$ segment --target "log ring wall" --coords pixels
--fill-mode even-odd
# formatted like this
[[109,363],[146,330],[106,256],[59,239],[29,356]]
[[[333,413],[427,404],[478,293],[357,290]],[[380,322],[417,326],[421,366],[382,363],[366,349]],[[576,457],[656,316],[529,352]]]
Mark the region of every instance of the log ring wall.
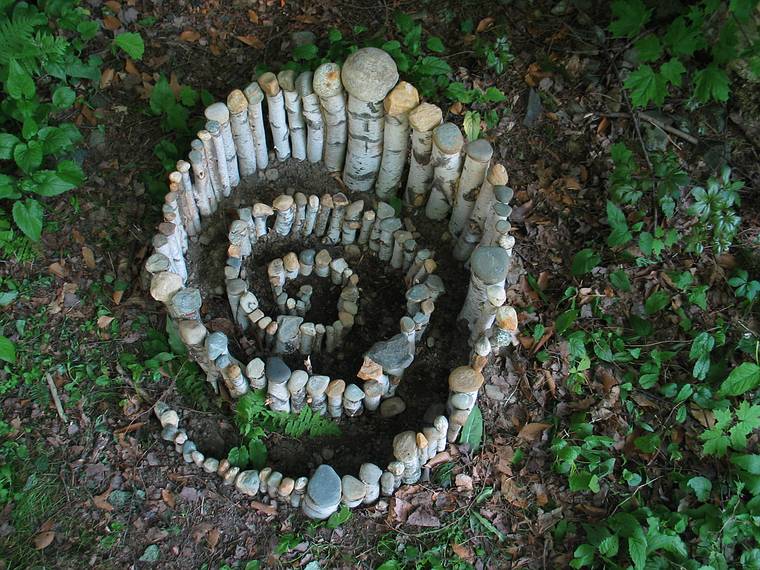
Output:
[[[469,324],[470,362],[450,371],[446,413],[418,431],[402,431],[393,440],[393,460],[385,469],[365,462],[357,475],[340,478],[332,467],[322,463],[310,477],[290,478],[270,468],[243,471],[226,461],[204,456],[180,426],[178,413],[159,400],[153,409],[162,426],[162,438],[173,443],[185,461],[217,475],[247,495],[265,494],[281,503],[300,507],[309,518],[326,519],[343,503],[351,507],[368,504],[420,479],[422,467],[458,438],[484,382],[482,371],[490,356],[516,343],[517,321],[515,310],[505,302],[514,244],[509,221],[512,194],[503,165],[491,164],[492,146],[483,139],[466,144],[457,125],[442,122],[442,109],[419,100],[416,88],[398,78],[395,64],[387,52],[367,47],[350,55],[342,69],[335,63],[322,64],[315,72],[268,74],[205,110],[207,123],[191,146],[187,161],[181,160],[169,177],[169,190],[163,207],[164,219],[152,241],[154,251],[145,264],[151,295],[166,306],[168,317],[176,322],[182,342],[216,388],[220,378],[233,398],[252,390],[266,390],[270,409],[296,413],[305,406],[336,419],[374,412],[394,393],[413,357],[445,285],[435,271],[434,252],[422,246],[390,203],[400,190],[405,211],[423,209],[427,219],[448,222],[454,258],[470,267],[470,283],[459,317]],[[272,235],[314,241],[373,254],[403,276],[406,288],[406,313],[400,320],[398,334],[375,343],[367,352],[357,376],[362,385],[289,368],[278,354],[332,352],[345,340],[361,307],[359,278],[343,257],[333,257],[325,247],[292,251],[267,263],[267,277],[281,315],[266,316],[248,287],[245,262],[256,244]],[[237,209],[237,218],[228,228],[227,261],[223,272],[232,320],[243,331],[256,336],[269,356],[242,364],[229,351],[225,333],[208,331],[201,316],[202,297],[186,255],[189,243],[200,239],[207,221],[235,191],[241,180],[267,168],[270,159],[321,162],[328,172],[341,172],[347,194],[279,195],[270,204],[258,203]],[[293,298],[284,289],[287,281],[313,273],[341,287],[337,320],[330,324],[303,322],[311,301],[311,287],[303,286]]]

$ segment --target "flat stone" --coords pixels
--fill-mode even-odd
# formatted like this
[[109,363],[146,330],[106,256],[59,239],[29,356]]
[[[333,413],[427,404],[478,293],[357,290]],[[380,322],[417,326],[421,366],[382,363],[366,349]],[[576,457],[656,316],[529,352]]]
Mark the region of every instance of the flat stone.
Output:
[[213,473],[217,472],[219,465],[219,461],[214,458],[206,458],[203,464],[203,468],[206,473]]
[[441,108],[435,105],[428,103],[422,103],[409,113],[409,121],[413,129],[422,132],[428,132],[441,124],[443,114]]
[[480,389],[484,382],[484,376],[469,366],[461,366],[456,368],[450,373],[448,381],[450,391],[465,393],[474,392]]
[[471,270],[480,279],[487,285],[499,283],[506,279],[509,263],[509,255],[503,248],[496,246],[484,246],[477,248],[470,258]]
[[455,393],[451,398],[451,404],[454,408],[461,409],[470,409],[474,405],[475,401],[475,397],[469,394],[465,393]]
[[464,144],[464,138],[458,126],[453,123],[447,122],[435,128],[433,132],[433,140],[435,145],[444,153],[448,155],[456,154],[460,152]]
[[226,285],[227,292],[232,295],[237,296],[242,295],[247,289],[247,285],[245,281],[241,279],[230,279],[232,280],[227,280]]
[[342,489],[342,500],[350,507],[355,506],[362,501],[366,493],[366,490],[364,482],[351,475],[344,475],[341,481]]
[[481,138],[470,142],[465,145],[464,150],[467,156],[479,162],[486,162],[490,161],[493,155],[493,146],[485,139]]
[[169,259],[164,255],[160,253],[154,253],[146,260],[145,265],[146,270],[152,274],[158,273],[169,269],[170,265]]
[[360,49],[348,56],[345,61],[341,73],[342,83],[349,94],[363,101],[372,102],[382,101],[399,79],[396,63],[388,53],[378,48],[369,47]]
[[358,402],[362,400],[365,395],[363,391],[358,387],[354,384],[349,384],[346,389],[343,397],[347,400],[351,402]]
[[336,379],[331,381],[330,381],[326,390],[327,397],[336,398],[342,395],[346,388],[345,380],[340,379]]
[[378,363],[385,372],[403,370],[409,366],[415,358],[411,351],[409,340],[405,334],[399,333],[388,340],[376,342],[365,355],[367,357]]
[[217,331],[208,335],[206,342],[206,348],[210,359],[215,360],[220,356],[228,352],[228,338],[224,333]]
[[384,101],[384,106],[385,110],[388,115],[398,115],[409,112],[419,104],[419,95],[417,89],[406,81],[400,81],[389,93]]
[[256,496],[259,492],[260,484],[259,473],[255,470],[247,470],[239,473],[235,481],[235,487],[242,493],[251,496]]
[[399,218],[395,217],[390,217],[383,219],[380,223],[379,228],[384,232],[392,233],[399,230],[403,227],[403,223]]
[[310,395],[314,395],[323,394],[329,385],[330,379],[328,376],[320,375],[314,375],[309,378],[306,387],[307,391]]
[[204,114],[208,121],[215,121],[222,125],[229,121],[229,109],[223,102],[217,102],[205,108]]
[[504,185],[494,186],[494,195],[497,201],[504,204],[509,204],[513,197],[514,193],[513,189]]
[[294,393],[304,389],[309,379],[308,373],[302,370],[296,370],[292,372],[292,373],[288,382],[288,389],[290,393]]
[[383,472],[377,465],[370,463],[365,463],[360,466],[359,474],[359,478],[364,482],[368,484],[377,484]]
[[288,210],[293,207],[294,201],[293,197],[286,194],[283,194],[276,197],[273,202],[273,206],[274,210],[279,211],[283,211]]
[[167,271],[163,271],[155,274],[151,280],[150,289],[151,296],[156,300],[163,303],[167,303],[183,286],[182,278],[177,274]]
[[278,487],[277,492],[279,496],[286,497],[290,495],[293,491],[295,486],[295,479],[288,477],[284,477]]
[[291,374],[291,370],[280,357],[275,356],[267,358],[265,372],[268,381],[280,384],[287,382]]
[[258,300],[254,293],[247,291],[241,296],[240,300],[239,305],[245,314],[250,314],[258,308],[259,304]]
[[518,329],[518,319],[516,311],[512,306],[502,306],[497,309],[496,318],[496,322],[499,327],[510,332],[516,332]]
[[393,444],[393,451],[394,457],[400,461],[405,462],[410,461],[417,456],[417,452],[416,433],[412,431],[405,431],[394,437]]
[[342,92],[341,73],[341,69],[339,65],[335,63],[329,62],[319,66],[314,72],[312,83],[312,87],[315,93],[321,98],[326,98],[338,95]]
[[421,283],[413,286],[405,292],[405,296],[406,300],[419,303],[426,299],[430,298],[432,293],[425,283]]
[[313,93],[313,73],[310,71],[305,71],[298,75],[295,81],[295,88],[298,93],[302,98],[310,95]]
[[243,92],[239,89],[235,89],[228,95],[227,102],[227,106],[230,112],[234,114],[241,113],[247,110],[248,102]]
[[316,470],[308,483],[306,493],[309,499],[319,508],[326,509],[336,506],[340,503],[342,494],[341,479],[332,467],[326,464],[322,464]]
[[297,350],[300,326],[305,321],[302,317],[287,315],[280,315],[277,319],[277,329],[276,346],[278,350],[284,353],[291,353]]
[[295,85],[296,75],[294,70],[281,70],[277,75],[278,82],[281,88],[287,91],[295,91]]
[[257,357],[249,362],[246,368],[246,376],[249,378],[259,378],[264,375],[265,369],[265,365],[262,359]]
[[307,249],[300,252],[299,256],[299,260],[301,264],[306,265],[313,265],[315,258],[316,254],[315,250],[311,249]]
[[487,175],[487,180],[492,186],[505,185],[507,184],[509,179],[508,174],[505,167],[501,164],[492,164],[489,169]]
[[400,397],[394,396],[381,402],[380,407],[380,416],[386,418],[394,417],[402,413],[406,410],[406,404]]

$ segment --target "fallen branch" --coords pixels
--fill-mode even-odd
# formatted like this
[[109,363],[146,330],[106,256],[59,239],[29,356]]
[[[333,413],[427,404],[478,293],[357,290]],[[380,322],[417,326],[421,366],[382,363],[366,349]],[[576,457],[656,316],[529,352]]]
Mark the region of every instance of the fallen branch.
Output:
[[57,412],[62,421],[66,422],[67,418],[63,410],[62,404],[59,396],[57,388],[50,374],[47,372],[46,377],[47,383]]
[[[679,129],[668,125],[646,113],[641,111],[636,114],[636,118],[646,121],[659,128],[692,144],[696,145],[700,142],[697,138]],[[594,113],[598,116],[613,118],[634,118],[633,114],[626,112],[613,112],[611,113]]]

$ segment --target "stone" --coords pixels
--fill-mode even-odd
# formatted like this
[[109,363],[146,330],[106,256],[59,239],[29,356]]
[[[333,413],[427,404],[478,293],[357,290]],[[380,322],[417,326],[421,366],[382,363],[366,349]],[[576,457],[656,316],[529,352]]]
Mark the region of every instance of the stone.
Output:
[[493,147],[486,139],[477,139],[466,144],[463,151],[470,157],[479,162],[486,162],[490,161],[493,155]]
[[201,292],[196,288],[191,287],[179,290],[171,299],[171,305],[176,314],[184,318],[191,318],[196,315],[202,304]]
[[219,461],[214,458],[206,458],[203,464],[203,468],[206,473],[213,473],[217,472],[219,465]]
[[171,298],[183,287],[183,281],[181,276],[175,273],[164,271],[154,275],[151,281],[150,290],[151,296],[156,300],[163,303],[168,303]]
[[409,122],[414,129],[421,132],[427,132],[439,125],[443,119],[442,110],[438,106],[428,103],[422,103],[409,113]]
[[259,473],[255,470],[247,470],[239,473],[235,481],[236,488],[242,493],[251,496],[255,496],[259,493],[260,485]]
[[369,358],[380,365],[385,372],[389,372],[400,371],[408,367],[414,359],[407,336],[405,334],[399,333],[388,340],[376,342],[364,356]]
[[417,89],[406,81],[400,81],[388,94],[384,101],[384,106],[385,110],[388,115],[398,115],[406,113],[410,111],[419,105],[419,95]]
[[468,366],[461,366],[456,368],[450,373],[448,381],[449,383],[449,391],[456,392],[466,393],[475,392],[480,389],[484,382],[484,377],[481,373]]
[[416,433],[412,431],[405,431],[395,436],[393,442],[394,455],[400,462],[407,462],[417,457],[417,442]]
[[464,145],[464,138],[458,126],[452,123],[447,122],[435,128],[433,135],[434,144],[445,154],[449,155],[459,153]]
[[274,357],[269,357],[266,362],[265,372],[268,381],[278,384],[286,383],[290,377],[291,373],[290,369],[281,358],[276,356]]
[[363,101],[376,102],[383,100],[399,79],[396,63],[388,53],[378,48],[367,47],[369,48],[362,48],[347,57],[341,71],[341,78],[343,85],[350,95]]
[[326,98],[338,95],[343,91],[341,80],[341,69],[339,65],[335,63],[329,62],[321,65],[314,71],[312,82],[312,87],[315,93],[321,98]]
[[277,335],[275,345],[275,352],[282,354],[291,354],[298,350],[300,343],[299,333],[301,324],[305,321],[302,317],[287,315],[280,315],[277,319],[278,328],[277,329]]
[[516,311],[512,306],[502,306],[497,309],[496,316],[496,323],[498,327],[510,332],[517,332],[518,328],[518,319]]
[[362,503],[366,493],[366,488],[364,482],[351,475],[346,475],[341,479],[342,491],[342,502],[352,509]]
[[492,285],[505,281],[509,265],[509,255],[503,248],[496,246],[486,246],[477,248],[470,258],[471,270],[480,279],[487,285]]
[[365,395],[363,391],[359,387],[354,384],[349,384],[346,389],[343,397],[347,400],[351,402],[359,402],[363,399]]
[[342,496],[342,490],[341,479],[332,467],[324,463],[318,467],[311,478],[308,482],[302,506],[304,513],[311,518],[322,520],[327,518],[338,509]]
[[172,425],[168,425],[162,429],[161,435],[162,439],[166,441],[174,442],[176,436],[178,432],[177,427]]
[[363,380],[377,380],[383,375],[382,366],[366,356],[365,355],[361,369],[357,372],[357,377]]
[[380,405],[380,415],[384,418],[390,418],[402,414],[406,409],[406,404],[400,397],[394,396],[383,401]]
[[474,406],[476,398],[473,395],[465,393],[456,393],[450,398],[451,405],[455,408],[463,410],[469,410]]
[[209,334],[206,340],[206,347],[208,354],[210,360],[216,360],[220,355],[228,353],[228,337],[223,333],[218,331]]

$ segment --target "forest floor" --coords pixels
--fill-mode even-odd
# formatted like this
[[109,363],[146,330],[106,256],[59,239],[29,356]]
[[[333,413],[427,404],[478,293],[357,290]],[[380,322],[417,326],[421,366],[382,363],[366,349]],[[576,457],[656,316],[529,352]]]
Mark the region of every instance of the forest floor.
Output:
[[[756,125],[760,98],[738,85],[729,104],[688,111],[685,101],[675,101],[666,114],[698,138],[698,145],[630,117],[614,67],[623,47],[600,44],[587,24],[591,16],[575,9],[555,15],[549,3],[438,3],[392,2],[149,2],[129,1],[120,6],[122,23],[140,31],[147,47],[142,61],[126,63],[104,49],[104,80],[75,118],[86,139],[82,155],[87,181],[82,187],[48,202],[48,226],[39,245],[3,263],[1,273],[19,283],[20,296],[2,322],[14,329],[19,363],[1,374],[3,419],[10,427],[5,438],[29,450],[13,466],[25,492],[0,513],[0,568],[99,568],[255,568],[254,560],[268,568],[483,568],[566,568],[583,539],[582,524],[606,520],[626,504],[664,503],[675,511],[673,472],[721,477],[721,467],[701,456],[698,434],[715,424],[695,402],[677,402],[665,391],[630,385],[631,361],[603,357],[623,350],[611,335],[656,292],[668,291],[666,310],[651,313],[650,329],[624,349],[684,348],[667,366],[670,382],[691,369],[684,317],[710,331],[725,330],[729,338],[758,337],[756,315],[738,302],[727,280],[737,266],[757,274],[758,197],[760,166]],[[176,383],[186,372],[180,363],[155,360],[171,351],[166,342],[163,310],[142,290],[140,273],[160,211],[164,174],[153,148],[167,137],[158,119],[147,112],[149,91],[161,75],[224,100],[231,89],[245,86],[260,62],[276,68],[289,60],[292,32],[308,29],[321,39],[334,27],[349,35],[356,25],[393,39],[393,11],[409,13],[444,41],[455,78],[501,89],[508,97],[496,107],[501,120],[486,132],[515,189],[513,223],[517,255],[527,273],[509,295],[521,320],[520,346],[490,367],[481,407],[485,421],[485,443],[477,454],[460,445],[450,472],[404,490],[392,501],[359,509],[337,529],[310,522],[298,511],[258,505],[183,463],[162,441],[150,407],[167,396],[183,402]],[[648,144],[672,150],[692,180],[705,181],[721,157],[746,184],[741,211],[743,225],[731,251],[722,255],[644,254],[632,246],[626,261],[604,249],[610,226],[605,221],[610,144],[623,140],[640,154],[638,128]],[[578,443],[569,419],[580,412],[611,441],[607,457],[617,457],[618,466],[594,491],[570,491],[567,475],[558,472],[552,443],[561,436]],[[499,75],[483,66],[459,24],[468,18],[485,31],[496,24],[508,38],[513,59]],[[203,410],[187,399],[181,412],[230,430],[233,420],[212,403]],[[604,254],[587,271],[570,271],[576,252],[589,248]],[[585,336],[590,356],[586,366],[567,340],[573,331]],[[60,415],[53,404],[50,381],[63,402]],[[115,2],[88,2],[96,15]],[[447,117],[461,124],[461,107],[454,104]],[[622,472],[642,475],[630,486]],[[629,286],[614,285],[622,269]],[[673,278],[674,273],[692,275],[688,283]],[[699,284],[708,310],[699,308]]]

